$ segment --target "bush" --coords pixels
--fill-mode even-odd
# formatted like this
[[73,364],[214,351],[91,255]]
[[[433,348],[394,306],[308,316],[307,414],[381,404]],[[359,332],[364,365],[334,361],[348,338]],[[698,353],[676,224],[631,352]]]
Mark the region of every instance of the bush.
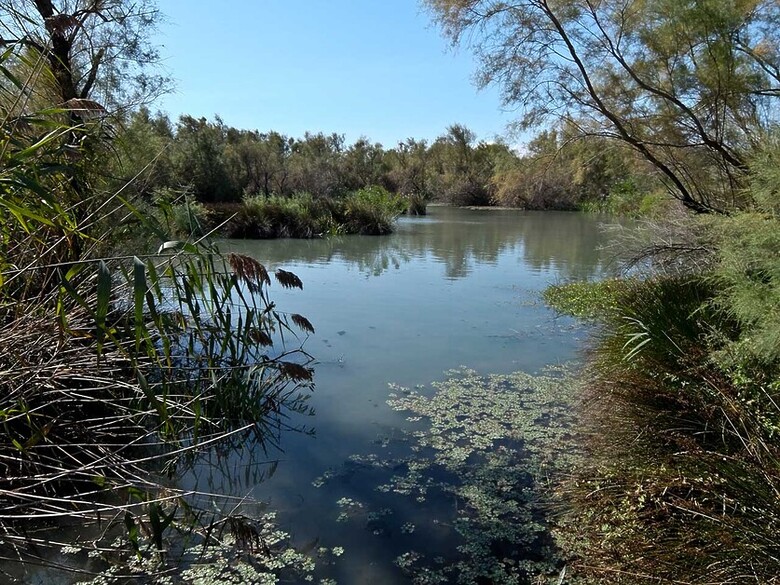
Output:
[[234,238],[262,239],[286,237],[295,238],[314,238],[336,233],[345,234],[381,235],[391,233],[394,221],[407,205],[403,198],[393,195],[381,187],[372,187],[351,193],[341,198],[315,197],[306,193],[299,193],[289,197],[275,196],[266,197],[256,196],[247,198],[240,204],[219,204],[209,206],[211,228],[218,228],[223,237]]
[[[751,582],[770,583],[780,572],[780,503],[776,496],[780,487],[780,450],[777,439],[780,428],[780,388],[741,363],[750,378],[739,383],[715,358],[745,331],[741,323],[713,301],[721,294],[716,279],[690,276],[560,287],[546,294],[559,307],[575,313],[595,315],[602,327],[591,353],[582,421],[588,453],[574,479],[564,482],[559,490],[569,510],[563,521],[565,539],[588,559],[583,572],[597,579],[612,578],[615,570],[633,574],[631,582],[655,582],[659,579],[722,583],[751,577]],[[589,313],[582,310],[582,299],[597,297],[606,290],[597,311]]]
[[425,195],[418,192],[416,192],[405,196],[407,204],[405,212],[407,215],[414,216],[423,216],[427,214],[427,205],[428,199]]
[[172,206],[170,218],[171,224],[171,231],[175,236],[188,238],[192,236],[197,237],[206,235],[209,222],[209,213],[206,207],[202,204],[195,201],[188,201],[186,202]]
[[393,195],[381,187],[371,187],[353,192],[344,197],[335,208],[336,215],[335,220],[344,233],[355,233],[365,235],[382,235],[391,233],[393,224],[398,216],[405,210],[406,204],[403,198]]

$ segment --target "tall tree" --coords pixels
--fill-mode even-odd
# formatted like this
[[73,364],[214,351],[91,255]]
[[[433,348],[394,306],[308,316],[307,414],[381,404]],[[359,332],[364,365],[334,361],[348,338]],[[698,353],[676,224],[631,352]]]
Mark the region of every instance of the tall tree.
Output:
[[777,120],[776,98],[780,95],[780,55],[778,51],[780,4],[773,0],[519,0],[509,3],[498,0],[424,0],[452,42],[468,41],[481,59],[480,83],[500,83],[506,103],[523,108],[522,127],[532,127],[560,117],[579,124],[583,132],[611,137],[627,143],[655,167],[673,195],[685,205],[698,212],[725,211],[737,204],[747,179],[747,156],[763,129]]
[[156,96],[168,87],[168,81],[155,66],[158,62],[158,51],[148,40],[161,16],[152,0],[0,0],[0,46],[23,45],[36,52],[47,64],[55,81],[56,89],[55,103],[69,107],[77,118],[89,117],[94,110],[124,108],[135,106]]

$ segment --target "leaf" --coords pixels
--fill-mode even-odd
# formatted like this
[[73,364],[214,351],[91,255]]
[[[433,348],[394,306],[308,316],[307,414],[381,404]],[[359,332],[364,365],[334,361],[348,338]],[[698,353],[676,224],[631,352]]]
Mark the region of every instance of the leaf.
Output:
[[27,208],[19,206],[6,199],[2,198],[0,201],[0,205],[4,206],[14,215],[21,226],[28,234],[32,232],[26,220],[33,220],[49,227],[55,227],[55,224],[50,220],[38,214],[33,212]]
[[186,242],[174,240],[170,240],[165,242],[158,248],[157,253],[159,255],[166,251],[171,250],[182,250],[188,253],[194,254],[198,254],[199,252],[198,248],[192,244]]
[[124,523],[127,530],[128,539],[132,547],[138,556],[140,557],[139,536],[139,531],[133,517],[129,511],[126,511],[124,518]]
[[160,520],[160,505],[156,502],[150,503],[150,510],[149,512],[152,536],[156,547],[158,551],[163,551],[163,541],[162,537],[164,528]]
[[624,317],[625,320],[638,326],[641,331],[627,334],[628,338],[622,349],[630,351],[622,358],[626,361],[632,360],[641,350],[645,345],[651,341],[650,332],[646,325],[637,319],[629,317]]
[[0,66],[0,70],[5,78],[9,80],[16,87],[21,90],[23,86],[22,82],[11,72],[4,66]]
[[108,314],[110,302],[112,281],[110,272],[104,260],[100,260],[98,264],[97,287],[97,303],[95,312],[97,351],[99,357],[102,352],[103,344],[106,334],[106,319]]
[[140,344],[141,330],[143,326],[144,301],[147,290],[146,273],[146,268],[145,263],[135,256],[133,258],[133,284],[134,298],[135,320],[136,344]]

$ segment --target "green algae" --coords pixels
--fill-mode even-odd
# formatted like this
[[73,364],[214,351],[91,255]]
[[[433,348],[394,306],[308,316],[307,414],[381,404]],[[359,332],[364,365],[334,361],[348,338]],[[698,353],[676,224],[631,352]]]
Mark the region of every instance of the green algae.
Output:
[[[474,370],[463,368],[447,372],[446,379],[427,388],[408,389],[392,385],[388,404],[393,409],[407,414],[411,428],[403,431],[409,455],[393,458],[389,453],[390,440],[379,441],[384,452],[350,458],[366,468],[382,472],[375,489],[389,499],[400,496],[417,506],[419,515],[411,521],[399,517],[399,526],[389,527],[399,539],[416,539],[406,551],[397,556],[395,563],[413,583],[530,583],[559,582],[564,564],[550,531],[548,507],[551,477],[574,464],[578,455],[574,437],[573,401],[576,384],[565,368],[550,369],[539,375],[523,373],[481,376]],[[425,549],[426,535],[448,529],[456,544],[443,555]],[[338,505],[351,511],[342,520],[366,520],[367,505],[343,498]],[[449,516],[430,517],[429,503],[451,501]],[[321,485],[339,474],[331,470],[313,483]]]

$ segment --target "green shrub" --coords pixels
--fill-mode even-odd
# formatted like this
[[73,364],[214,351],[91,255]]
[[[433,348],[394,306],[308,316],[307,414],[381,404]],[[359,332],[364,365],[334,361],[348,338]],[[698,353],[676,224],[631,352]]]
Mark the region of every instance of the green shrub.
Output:
[[199,237],[206,234],[209,223],[209,213],[206,207],[202,204],[195,201],[189,201],[172,206],[171,215],[172,233],[177,236],[186,238],[192,236]]
[[[780,572],[780,502],[776,496],[780,487],[780,452],[777,441],[780,419],[777,385],[761,384],[755,369],[741,368],[750,375],[739,385],[715,358],[744,331],[740,322],[713,302],[722,292],[713,278],[688,276],[562,287],[546,294],[556,305],[574,313],[595,316],[602,326],[593,346],[582,420],[589,455],[573,479],[562,484],[561,491],[568,506],[564,533],[587,558],[584,572],[598,579],[612,578],[615,570],[633,574],[632,582],[674,581],[725,583],[751,576],[751,582],[767,583]],[[599,289],[606,291],[596,311],[582,310]]]
[[314,238],[336,233],[345,234],[381,235],[391,233],[396,218],[405,209],[406,203],[403,198],[393,195],[381,187],[373,187],[351,193],[341,198],[315,197],[307,193],[298,193],[290,197],[276,196],[265,197],[261,196],[248,197],[240,204],[217,204],[209,206],[211,227],[217,228],[224,237],[261,239],[270,238]]
[[342,199],[337,201],[334,211],[336,223],[341,227],[344,233],[355,233],[365,235],[382,235],[391,233],[393,225],[397,217],[404,211],[406,204],[403,198],[392,194],[382,187],[375,186],[350,193]]

